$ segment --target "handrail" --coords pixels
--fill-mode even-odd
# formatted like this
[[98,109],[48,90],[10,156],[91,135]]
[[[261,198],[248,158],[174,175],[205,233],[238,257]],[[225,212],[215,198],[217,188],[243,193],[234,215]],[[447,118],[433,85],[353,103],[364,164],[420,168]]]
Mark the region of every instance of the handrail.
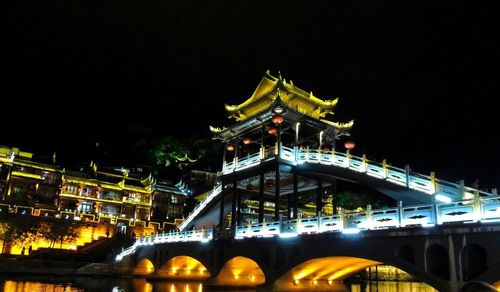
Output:
[[[436,178],[432,174],[428,175],[417,173],[405,167],[405,169],[367,159],[364,157],[355,156],[351,154],[335,151],[325,151],[317,149],[301,148],[296,147],[292,148],[281,145],[280,158],[297,164],[308,163],[317,163],[345,168],[372,176],[396,184],[432,195],[445,195],[449,200],[456,201],[465,198],[471,198],[475,196],[495,196],[495,194]],[[245,157],[239,158],[238,165],[233,165],[232,161],[226,164],[225,174],[255,166],[261,163],[256,157],[260,154],[256,153]],[[276,157],[275,147],[271,147],[264,150],[264,160],[272,157]]]
[[[244,225],[234,227],[234,238],[239,239],[255,237],[269,237],[273,236],[286,237],[297,236],[301,234],[331,232],[356,233],[365,230],[372,230],[396,228],[403,228],[416,226],[427,227],[451,223],[462,224],[479,222],[483,223],[500,222],[500,196],[483,198],[479,197],[474,199],[448,203],[407,206],[400,205],[397,207],[373,210],[369,207],[365,210],[360,212],[344,213],[314,217],[267,222]],[[117,262],[127,255],[133,254],[139,247],[157,244],[164,244],[176,242],[206,242],[215,239],[213,229],[203,229],[187,231],[172,231],[139,237],[131,247],[122,250],[116,257]]]
[[197,205],[184,221],[179,225],[179,230],[184,230],[187,226],[202,209],[221,192],[222,192],[222,184],[218,183],[211,192],[201,203]]

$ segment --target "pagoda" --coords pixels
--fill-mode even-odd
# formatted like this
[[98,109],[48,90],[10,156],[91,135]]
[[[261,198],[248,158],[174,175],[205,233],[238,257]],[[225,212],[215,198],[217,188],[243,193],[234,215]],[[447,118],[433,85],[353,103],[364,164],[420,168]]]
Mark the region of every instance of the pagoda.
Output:
[[336,142],[342,135],[348,135],[353,125],[353,121],[342,123],[331,120],[339,99],[321,99],[287,81],[279,74],[273,77],[268,70],[251,96],[241,104],[225,106],[229,119],[234,119],[236,123],[226,127],[210,127],[215,139],[220,140],[224,145],[223,163],[220,179],[223,190],[220,197],[219,226],[225,225],[225,214],[231,214],[229,223],[232,227],[242,224],[242,214],[246,212],[242,203],[245,199],[256,204],[255,221],[264,222],[266,211],[272,210],[269,220],[292,219],[298,217],[298,194],[303,191],[316,189],[315,216],[321,215],[322,205],[322,188],[332,182],[322,182],[322,178],[312,175],[305,175],[299,171],[296,156],[306,150],[314,155],[324,152],[334,153]]

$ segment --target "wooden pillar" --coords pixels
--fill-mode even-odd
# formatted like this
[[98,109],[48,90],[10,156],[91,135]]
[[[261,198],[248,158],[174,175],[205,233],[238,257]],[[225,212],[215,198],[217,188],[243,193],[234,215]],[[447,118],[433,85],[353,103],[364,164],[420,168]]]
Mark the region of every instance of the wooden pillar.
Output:
[[279,221],[279,210],[280,190],[280,175],[279,162],[276,168],[275,181],[275,196],[274,200],[275,206],[274,215],[274,219],[275,221]]
[[224,187],[225,187],[224,183],[222,183],[221,188],[222,188],[220,196],[220,204],[219,221],[219,225],[221,229],[223,228],[224,218]]
[[237,226],[241,225],[241,209],[240,211],[241,205],[241,191],[237,190],[237,199],[236,214],[237,212],[236,224]]
[[321,216],[322,204],[322,184],[321,180],[318,179],[318,185],[316,197],[316,216],[319,217]]
[[258,210],[259,216],[259,223],[262,223],[264,219],[264,175],[262,172],[260,175],[259,194],[259,212]]
[[289,193],[287,196],[287,219],[289,220],[291,219],[292,209],[293,208],[292,203],[293,193]]
[[294,219],[298,218],[298,175],[294,173],[293,176],[293,217]]
[[225,171],[226,165],[227,147],[227,142],[224,142],[223,145],[224,149],[223,147],[223,154],[222,169],[223,173]]
[[236,217],[237,217],[236,213],[237,193],[237,181],[235,177],[233,180],[233,185],[232,200],[231,219],[231,225],[233,228],[236,224]]

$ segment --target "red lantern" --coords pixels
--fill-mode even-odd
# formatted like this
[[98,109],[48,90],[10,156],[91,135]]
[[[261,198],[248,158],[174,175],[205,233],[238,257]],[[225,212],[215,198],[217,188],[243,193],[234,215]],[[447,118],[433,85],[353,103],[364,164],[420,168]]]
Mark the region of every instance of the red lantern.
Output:
[[329,147],[325,146],[321,149],[323,150],[321,151],[328,152],[330,151]]
[[228,147],[226,149],[229,151],[234,151],[235,149],[234,145],[230,145],[232,144],[226,146]]
[[344,145],[346,149],[350,150],[354,148],[355,148],[355,143],[352,141],[346,141]]
[[246,145],[248,145],[252,143],[252,140],[251,139],[247,137],[248,138],[243,139],[243,143]]
[[282,115],[278,114],[274,115],[272,118],[272,122],[276,124],[280,124],[284,121],[284,117]]
[[268,133],[272,135],[274,135],[278,133],[278,132],[277,128],[273,127],[269,127],[271,128],[268,128]]

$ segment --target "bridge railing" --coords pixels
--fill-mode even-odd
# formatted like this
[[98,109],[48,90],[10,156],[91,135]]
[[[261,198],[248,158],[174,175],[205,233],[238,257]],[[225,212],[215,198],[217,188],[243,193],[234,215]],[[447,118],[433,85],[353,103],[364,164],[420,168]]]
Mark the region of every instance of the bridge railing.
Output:
[[[400,228],[419,226],[426,227],[449,224],[464,224],[478,222],[485,223],[500,222],[500,196],[495,197],[477,197],[473,199],[456,202],[438,204],[411,206],[400,206],[393,208],[373,210],[369,207],[365,211],[322,216],[260,223],[234,227],[234,238],[238,239],[258,237],[292,237],[304,234],[331,232],[356,233],[365,230],[370,230]],[[215,235],[213,229],[201,229],[203,230],[174,231],[139,237],[134,244],[117,255],[116,260],[120,260],[124,257],[134,253],[138,247],[144,246],[177,242],[205,242],[214,239]]]
[[184,230],[193,219],[211,202],[218,194],[222,192],[222,186],[223,185],[219,184],[214,187],[214,188],[207,196],[206,198],[197,205],[195,207],[193,210],[179,226],[179,230]]
[[319,217],[304,218],[239,226],[235,227],[235,239],[254,237],[264,237],[278,235],[282,237],[288,237],[303,234],[330,232],[351,232],[355,231],[411,227],[417,226],[424,227],[447,224],[483,222],[484,223],[500,221],[500,197],[478,198],[471,200],[465,200],[458,202],[413,206],[401,206],[394,208],[375,210],[368,209],[360,212],[344,213]]
[[[458,201],[462,199],[470,199],[479,196],[485,197],[497,195],[476,189],[459,184],[438,179],[433,174],[426,175],[413,172],[407,167],[403,169],[389,165],[385,161],[381,163],[369,160],[364,155],[361,157],[354,156],[348,153],[344,153],[336,151],[323,151],[318,149],[300,148],[296,147],[292,148],[281,145],[279,153],[281,159],[297,164],[308,163],[330,165],[347,169],[361,173],[405,187],[431,195],[441,195],[436,198],[445,202],[452,201]],[[270,147],[262,150],[258,153],[244,157],[237,158],[235,166],[235,161],[226,163],[223,172],[225,174],[255,166],[259,164],[263,161],[273,157],[277,157],[276,147]]]

